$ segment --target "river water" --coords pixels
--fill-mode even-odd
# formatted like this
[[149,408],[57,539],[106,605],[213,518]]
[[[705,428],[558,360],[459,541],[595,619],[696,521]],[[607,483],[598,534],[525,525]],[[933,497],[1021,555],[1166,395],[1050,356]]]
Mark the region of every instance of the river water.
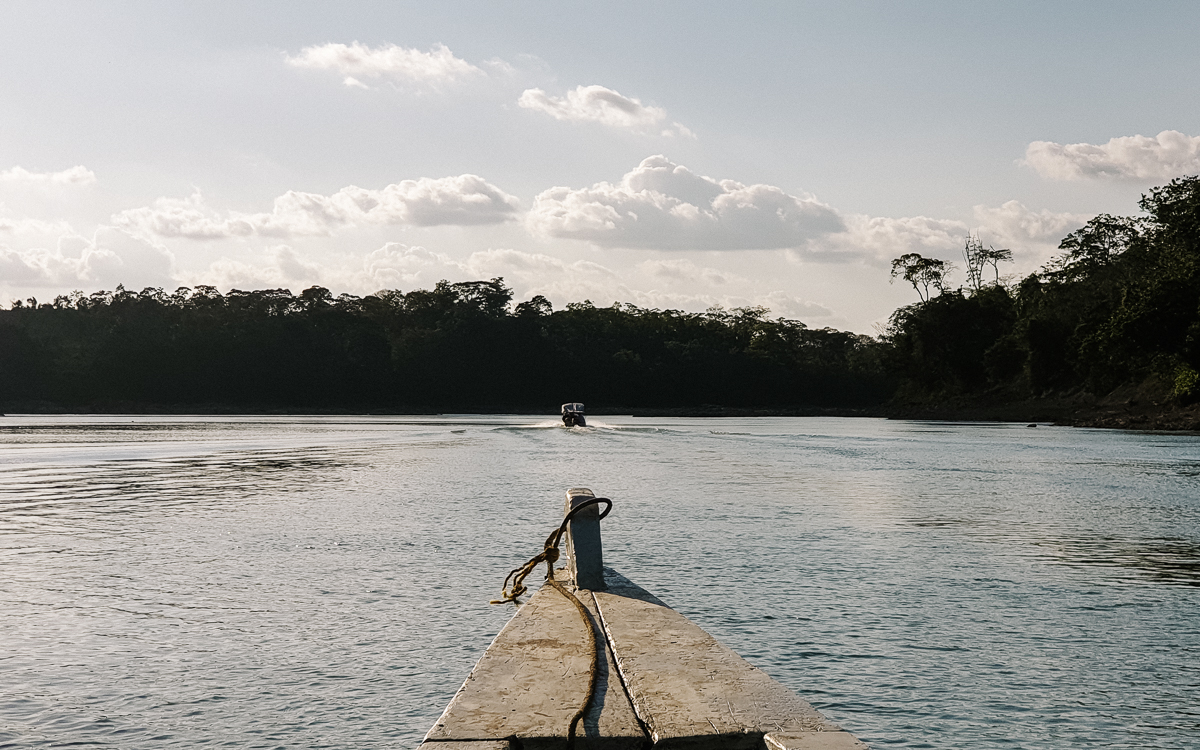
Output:
[[544,417],[66,417],[0,417],[0,747],[193,748],[414,748],[512,610],[489,605],[507,571],[534,553],[560,515],[564,489],[584,485],[615,502],[603,526],[606,562],[669,603],[876,748],[1200,748],[1200,436],[1003,425],[808,418],[706,419],[595,418],[594,427],[567,429]]

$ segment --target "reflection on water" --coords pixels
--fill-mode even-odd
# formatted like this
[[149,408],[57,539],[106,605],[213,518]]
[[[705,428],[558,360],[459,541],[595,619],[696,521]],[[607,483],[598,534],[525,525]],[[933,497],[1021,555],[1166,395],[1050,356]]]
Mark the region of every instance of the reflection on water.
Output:
[[244,500],[250,494],[273,496],[306,491],[321,483],[333,481],[337,471],[356,458],[353,451],[317,447],[313,449],[245,452],[232,451],[215,455],[139,460],[116,460],[65,467],[30,464],[10,468],[0,473],[0,506],[8,506],[0,516],[0,531],[17,531],[62,517],[77,518],[79,513],[157,513],[174,506],[196,504],[211,508],[215,503]]
[[1087,569],[1090,579],[1115,583],[1154,582],[1165,585],[1200,586],[1200,545],[1188,539],[1179,537],[1143,538],[1120,537],[1108,534],[1093,537],[1083,536],[1064,537],[1055,535],[1056,529],[1024,524],[999,524],[978,518],[923,518],[908,520],[908,524],[918,528],[952,529],[964,535],[988,540],[1008,548],[1013,554],[1024,555],[1040,563]]
[[1146,539],[1125,539],[1108,537],[1047,540],[1037,543],[1044,553],[1043,561],[1069,566],[1092,567],[1105,571],[1112,580],[1133,583],[1148,580],[1167,585],[1200,586],[1200,545],[1186,539],[1172,538]]
[[1200,678],[1200,437],[995,425],[836,419],[602,419],[587,428],[564,429],[556,418],[472,416],[464,417],[0,417],[0,670],[0,747],[415,747],[510,611],[487,605],[507,571],[534,552],[561,510],[563,489],[586,485],[616,501],[604,527],[606,561],[692,618],[877,748],[1193,748],[1200,745],[1195,695]]

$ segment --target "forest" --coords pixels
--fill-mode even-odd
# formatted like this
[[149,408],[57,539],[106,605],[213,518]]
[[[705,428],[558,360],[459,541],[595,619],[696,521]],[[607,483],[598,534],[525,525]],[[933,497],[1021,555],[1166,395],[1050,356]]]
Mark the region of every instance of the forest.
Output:
[[517,303],[502,279],[438,284],[431,290],[384,290],[361,298],[313,286],[296,295],[285,289],[221,292],[211,287],[76,292],[48,302],[21,300],[0,311],[0,411],[367,411],[394,412],[469,411],[553,411],[562,401],[583,401],[593,410],[675,410],[679,413],[841,413],[959,417],[979,414],[1021,419],[1040,410],[1062,420],[1104,407],[1142,405],[1158,412],[1183,410],[1192,420],[1200,393],[1200,177],[1185,177],[1153,189],[1141,199],[1138,217],[1098,216],[1062,240],[1059,256],[1036,272],[1018,280],[1001,274],[1012,253],[966,237],[962,261],[966,282],[951,288],[952,263],[909,253],[893,261],[893,278],[913,284],[920,301],[895,311],[882,335],[871,337],[770,317],[766,308],[711,309],[703,313],[578,302],[556,311],[541,295]]
[[361,298],[312,287],[296,295],[283,289],[221,293],[210,287],[182,288],[169,295],[158,289],[73,294],[45,304],[19,303],[0,313],[0,382],[7,411],[46,405],[107,410],[150,407],[230,410],[545,411],[573,399],[601,408],[720,406],[738,407],[867,406],[886,399],[888,386],[879,361],[880,344],[868,337],[831,330],[810,330],[798,321],[769,319],[764,309],[711,310],[699,314],[643,309],[629,304],[598,308],[585,301],[555,312],[542,296],[513,305],[511,292],[500,279],[457,283],[439,282],[433,290],[383,291]]
[[[1140,201],[1141,215],[1132,217],[1099,215],[1061,241],[1058,255],[1038,272],[1008,284],[997,273],[989,284],[986,269],[1005,259],[1004,253],[968,238],[963,252],[968,284],[955,289],[947,288],[945,262],[908,256],[895,260],[892,272],[911,281],[923,300],[895,311],[880,342],[885,350],[885,370],[893,382],[892,404],[927,405],[937,403],[977,411],[981,407],[1040,402],[1069,418],[1072,411],[1085,415],[1084,423],[1152,426],[1161,421],[1153,415],[1194,406],[1200,392],[1200,179],[1193,175],[1150,190]],[[1134,407],[1123,424],[1119,415],[1108,421],[1088,418],[1088,412],[1113,412],[1115,407]],[[1180,417],[1191,429],[1200,428],[1200,414],[1193,408]]]

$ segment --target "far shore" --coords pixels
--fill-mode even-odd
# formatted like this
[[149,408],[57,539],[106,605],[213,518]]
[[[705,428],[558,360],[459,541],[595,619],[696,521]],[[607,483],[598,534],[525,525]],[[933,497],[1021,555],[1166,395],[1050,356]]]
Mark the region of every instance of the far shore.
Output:
[[[1200,403],[1184,405],[1156,400],[1132,389],[1119,390],[1099,401],[1085,396],[1050,398],[1004,403],[929,403],[893,404],[862,408],[809,406],[769,407],[738,407],[706,404],[695,406],[645,407],[600,406],[588,409],[589,416],[682,417],[733,418],[758,417],[856,417],[961,422],[989,422],[1062,425],[1079,427],[1163,431],[1200,432]],[[451,409],[415,408],[320,408],[304,407],[284,408],[249,405],[210,404],[169,405],[126,402],[83,405],[63,405],[45,402],[0,403],[0,415],[177,415],[224,416],[351,416],[390,415],[429,416],[459,414],[524,414],[558,418],[557,410],[548,410],[545,404],[498,407],[463,405]]]

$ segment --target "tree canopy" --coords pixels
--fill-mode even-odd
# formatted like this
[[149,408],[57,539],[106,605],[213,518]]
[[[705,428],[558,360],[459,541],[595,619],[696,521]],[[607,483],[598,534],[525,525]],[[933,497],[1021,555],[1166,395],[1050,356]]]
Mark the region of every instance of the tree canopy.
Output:
[[795,320],[771,319],[764,308],[714,309],[701,313],[648,309],[626,304],[600,308],[585,300],[558,311],[541,295],[513,306],[511,290],[497,280],[436,284],[432,290],[385,290],[362,298],[312,286],[296,295],[285,289],[219,292],[211,287],[77,293],[44,304],[31,299],[0,311],[0,402],[112,407],[124,404],[149,404],[175,408],[207,405],[238,410],[323,408],[327,409],[476,410],[555,407],[563,400],[580,400],[596,406],[693,406],[705,404],[746,407],[858,405],[877,403],[888,395],[875,340],[831,329],[814,330]]
[[[984,248],[978,238],[968,238],[964,254],[969,268],[966,288],[942,293],[896,311],[885,334],[890,370],[899,376],[905,394],[930,398],[991,392],[1014,398],[1080,391],[1103,394],[1124,383],[1157,375],[1173,383],[1176,397],[1185,401],[1196,397],[1200,363],[1200,176],[1180,178],[1150,191],[1139,203],[1144,214],[1136,217],[1098,216],[1062,240],[1058,257],[1011,287],[1002,284],[997,264],[1009,258],[1008,251]],[[990,263],[995,268],[994,281],[986,284],[981,270]]]

